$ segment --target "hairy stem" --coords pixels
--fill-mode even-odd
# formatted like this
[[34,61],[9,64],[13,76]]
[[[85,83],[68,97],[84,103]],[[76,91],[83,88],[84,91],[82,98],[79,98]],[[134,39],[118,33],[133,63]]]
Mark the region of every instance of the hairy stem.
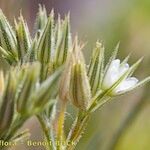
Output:
[[50,142],[51,140],[50,131],[50,127],[49,123],[46,123],[44,119],[41,115],[37,115],[37,117],[39,121],[44,134],[47,142],[48,144],[47,145],[47,149],[50,150],[51,150],[51,146]]
[[96,100],[93,100],[93,101],[89,107],[87,111],[83,112],[85,111],[79,111],[78,115],[73,125],[71,130],[70,130],[67,140],[67,142],[71,143],[66,147],[66,150],[73,150],[79,141],[85,128],[86,128],[87,123],[92,112],[93,112],[98,108],[102,107],[107,101],[109,101],[110,98],[104,99],[103,101],[102,97],[103,99],[103,96],[101,97],[102,101],[98,103],[97,104]]
[[77,144],[81,137],[84,130],[89,119],[89,115],[88,113],[79,111],[78,115],[72,127],[72,128],[69,133],[67,140],[67,142],[71,143],[67,145],[66,150],[73,150]]
[[51,134],[53,141],[54,148],[57,150],[62,150],[63,148],[63,142],[65,141],[64,128],[65,115],[66,107],[66,103],[61,101],[58,101],[55,108],[54,109],[52,121],[52,134]]

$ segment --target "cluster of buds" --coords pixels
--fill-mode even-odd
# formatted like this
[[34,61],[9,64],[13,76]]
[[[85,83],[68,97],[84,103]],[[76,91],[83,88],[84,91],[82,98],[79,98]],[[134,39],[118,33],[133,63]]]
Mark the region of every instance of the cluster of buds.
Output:
[[[17,123],[14,121],[17,115],[21,116],[21,120],[25,120],[31,116],[40,112],[44,109],[47,104],[49,104],[50,100],[51,99],[55,97],[57,92],[56,88],[61,71],[60,69],[57,71],[45,81],[41,83],[39,82],[40,80],[40,69],[41,65],[38,63],[34,63],[32,64],[28,64],[24,65],[20,68],[19,66],[14,68],[11,68],[9,72],[6,75],[5,80],[2,72],[0,72],[0,135],[3,137],[8,134],[8,129],[9,131],[12,125],[13,127],[12,123]],[[51,92],[54,90],[55,88],[55,92]]]
[[82,52],[82,46],[79,45],[76,38],[71,54],[68,58],[67,64],[63,74],[62,77],[59,95],[61,100],[64,101],[70,100],[74,105],[80,109],[89,111],[95,110],[96,107],[100,105],[117,95],[123,94],[132,90],[150,81],[150,77],[145,78],[144,80],[139,82],[140,81],[136,78],[131,76],[142,60],[142,58],[140,59],[130,67],[128,63],[127,62],[129,58],[129,56],[127,56],[120,64],[120,60],[116,58],[119,47],[119,45],[117,45],[109,61],[106,66],[105,68],[104,65],[104,48],[101,43],[97,42],[96,47],[93,51],[93,52],[90,63],[88,66],[85,63],[85,61]]
[[[24,121],[31,116],[39,113],[47,108],[49,109],[49,105],[51,105],[51,100],[56,98],[58,91],[58,81],[60,75],[62,71],[62,68],[65,63],[72,46],[72,43],[70,29],[70,18],[68,13],[63,19],[58,15],[57,19],[54,18],[54,11],[52,10],[49,16],[44,6],[39,5],[39,10],[36,19],[34,29],[34,34],[30,34],[26,21],[20,13],[19,19],[14,19],[14,25],[11,25],[1,10],[0,11],[0,58],[5,60],[9,67],[10,71],[6,72],[7,77],[4,81],[3,73],[0,71],[0,133],[4,138],[5,132],[3,132],[4,128],[9,130],[5,130],[8,135],[7,131],[13,129],[11,123],[20,122],[20,119]],[[19,128],[20,125],[14,125],[14,126]],[[15,118],[18,121],[14,121]],[[49,112],[48,116],[51,114]]]
[[59,15],[58,18],[55,22],[54,16],[54,12],[53,9],[49,15],[48,16],[45,7],[40,5],[39,7],[39,11],[36,18],[35,27],[34,26],[35,32],[34,37],[31,37],[29,31],[28,26],[22,15],[20,13],[20,17],[14,21],[14,27],[12,27],[5,16],[1,10],[0,11],[0,52],[2,56],[8,63],[9,64],[15,66],[25,64],[23,63],[33,62],[37,61],[41,63],[41,79],[39,80],[43,81],[55,71],[62,65],[65,63],[68,54],[70,49],[71,49],[72,43],[70,29],[70,19],[69,14],[64,18],[66,19],[61,19]]
[[[80,109],[79,116],[76,121],[77,125],[74,123],[74,128],[69,135],[69,139],[78,141],[78,136],[80,136],[89,113],[94,111],[107,101],[118,95],[120,95],[130,91],[150,81],[150,76],[141,81],[134,77],[132,75],[140,63],[142,59],[140,59],[130,67],[128,63],[129,55],[122,62],[116,58],[119,47],[119,45],[117,45],[110,58],[106,66],[104,62],[105,55],[104,54],[105,50],[103,45],[99,42],[96,43],[96,46],[93,51],[89,65],[86,65],[82,51],[84,46],[78,43],[77,37],[73,45],[71,39],[69,15],[65,16],[65,20],[60,18],[60,15],[55,22],[54,15],[54,11],[52,10],[48,16],[45,7],[39,6],[39,11],[36,18],[35,27],[35,33],[33,37],[30,36],[29,30],[26,22],[20,13],[20,18],[15,19],[14,27],[11,26],[0,9],[0,55],[7,61],[10,66],[10,70],[6,73],[6,77],[4,77],[3,72],[0,71],[0,139],[6,139],[9,137],[13,136],[14,130],[22,125],[14,124],[23,121],[33,115],[38,115],[38,118],[42,118],[42,127],[47,126],[43,129],[47,136],[49,136],[49,122],[50,116],[53,121],[54,136],[51,137],[61,141],[65,138],[63,129],[64,125],[66,107],[66,103],[70,100],[73,105]],[[49,105],[52,99],[59,99],[58,106],[53,107],[56,113],[56,115],[51,114]],[[60,84],[58,84],[60,74],[61,76]],[[64,69],[62,75],[61,74],[64,65]],[[59,145],[57,149],[62,149]],[[77,135],[73,134],[77,131]],[[78,123],[82,123],[79,126]]]

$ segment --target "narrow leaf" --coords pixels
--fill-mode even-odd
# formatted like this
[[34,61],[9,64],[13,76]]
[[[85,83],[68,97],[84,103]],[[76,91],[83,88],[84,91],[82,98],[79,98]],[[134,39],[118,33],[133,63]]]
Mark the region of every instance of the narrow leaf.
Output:
[[88,70],[88,75],[91,87],[92,93],[92,95],[96,95],[95,94],[99,88],[100,86],[101,88],[102,77],[103,79],[103,74],[104,58],[104,47],[102,47],[101,43],[97,42],[96,47],[93,52],[93,53],[90,63]]
[[37,49],[38,53],[38,60],[42,63],[48,63],[50,62],[51,52],[52,48],[51,50],[53,39],[53,14],[51,14],[48,19],[48,21],[44,30],[42,34],[41,35],[38,45]]
[[33,102],[29,100],[30,96],[35,89],[39,78],[40,67],[39,64],[35,64],[33,65],[32,65],[26,68],[23,73],[24,76],[21,84],[20,91],[18,94],[17,101],[17,111],[22,114],[27,114],[29,110],[30,111],[32,110],[28,109],[29,107],[29,106],[33,105]]
[[104,73],[105,75],[112,61],[116,58],[119,48],[120,43],[118,43],[115,48],[114,51],[113,51],[111,56],[105,68]]
[[2,99],[3,100],[1,105],[0,108],[0,132],[3,132],[4,134],[5,130],[7,130],[10,126],[13,118],[14,112],[14,105],[15,93],[16,87],[15,76],[13,74],[9,73],[7,80],[6,86],[4,92]]
[[32,96],[31,94],[31,98],[34,102],[35,101],[34,107],[35,106],[37,108],[43,108],[43,106],[45,106],[48,102],[51,99],[55,97],[58,92],[57,89],[58,89],[57,86],[59,80],[58,80],[60,75],[62,71],[62,68],[59,69],[47,79],[46,79],[36,91]]

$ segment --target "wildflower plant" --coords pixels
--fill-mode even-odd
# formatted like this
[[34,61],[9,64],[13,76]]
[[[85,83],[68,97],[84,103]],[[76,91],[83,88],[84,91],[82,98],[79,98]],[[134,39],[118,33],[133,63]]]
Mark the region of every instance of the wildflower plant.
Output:
[[[68,14],[63,20],[59,15],[57,21],[54,17],[54,10],[51,11],[50,15],[47,14],[45,7],[40,5],[39,7],[39,11],[36,18],[35,25],[34,37],[31,36],[26,22],[21,14],[19,18],[14,20],[14,26],[12,27],[1,10],[0,12],[0,53],[2,57],[10,66],[9,70],[4,74],[3,70],[0,73],[0,140],[11,141],[15,141],[22,140],[29,135],[29,131],[20,132],[19,130],[26,120],[32,116],[36,115],[41,125],[45,137],[48,143],[51,139],[53,144],[46,147],[47,149],[68,150],[75,149],[76,145],[79,141],[86,127],[86,125],[92,113],[117,96],[124,94],[150,81],[150,76],[141,81],[132,76],[142,60],[141,58],[130,67],[128,63],[129,55],[121,62],[117,57],[116,59],[119,47],[119,43],[116,47],[106,66],[104,61],[105,55],[105,51],[104,47],[100,42],[96,42],[96,46],[93,51],[89,65],[86,64],[82,53],[83,45],[79,44],[77,36],[73,43],[70,30],[70,19]],[[69,133],[65,133],[64,129],[66,117],[67,105],[69,101],[78,109],[75,120],[70,129]],[[63,145],[63,142],[74,143]],[[56,144],[57,140],[60,144]]]

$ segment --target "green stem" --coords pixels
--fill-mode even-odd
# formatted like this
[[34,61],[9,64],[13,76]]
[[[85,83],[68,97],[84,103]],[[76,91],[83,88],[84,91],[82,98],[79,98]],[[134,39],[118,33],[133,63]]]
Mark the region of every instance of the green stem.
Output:
[[52,138],[56,141],[52,141],[54,142],[54,147],[56,147],[56,150],[62,150],[63,148],[63,144],[65,136],[64,135],[64,127],[65,115],[66,107],[66,103],[61,101],[58,101],[55,108],[54,112],[54,114],[55,112],[54,117],[52,121]]
[[12,125],[12,126],[5,137],[4,138],[5,142],[6,141],[12,140],[11,139],[22,126],[27,119],[28,118],[22,118],[20,117],[22,116],[18,115],[15,120],[13,124]]
[[149,87],[145,88],[145,92],[144,92],[142,97],[138,102],[132,109],[129,113],[125,118],[118,129],[117,130],[114,135],[112,139],[111,140],[109,147],[108,146],[107,150],[115,150],[115,149],[117,146],[121,138],[124,134],[132,122],[136,120],[135,119],[139,116],[138,115],[143,109],[146,103],[149,96],[149,88],[147,88]]
[[83,132],[85,128],[91,114],[93,112],[97,109],[101,107],[108,101],[109,101],[110,98],[108,98],[104,100],[103,101],[103,97],[104,95],[101,96],[102,101],[101,102],[97,102],[97,99],[93,99],[93,100],[87,111],[83,112],[84,111],[79,111],[78,115],[74,123],[72,128],[69,133],[67,140],[67,142],[71,143],[70,144],[66,146],[66,150],[73,150],[77,144],[80,139]]
[[66,150],[73,150],[77,144],[80,139],[83,132],[89,119],[89,115],[88,113],[79,111],[78,115],[72,127],[72,128],[69,133],[67,140],[67,142],[71,143],[70,144],[66,146]]
[[50,143],[51,139],[50,132],[50,128],[49,124],[47,124],[41,115],[37,115],[37,117],[40,123],[41,127],[46,139],[47,143],[48,143],[46,148],[49,150],[51,150],[51,146]]

